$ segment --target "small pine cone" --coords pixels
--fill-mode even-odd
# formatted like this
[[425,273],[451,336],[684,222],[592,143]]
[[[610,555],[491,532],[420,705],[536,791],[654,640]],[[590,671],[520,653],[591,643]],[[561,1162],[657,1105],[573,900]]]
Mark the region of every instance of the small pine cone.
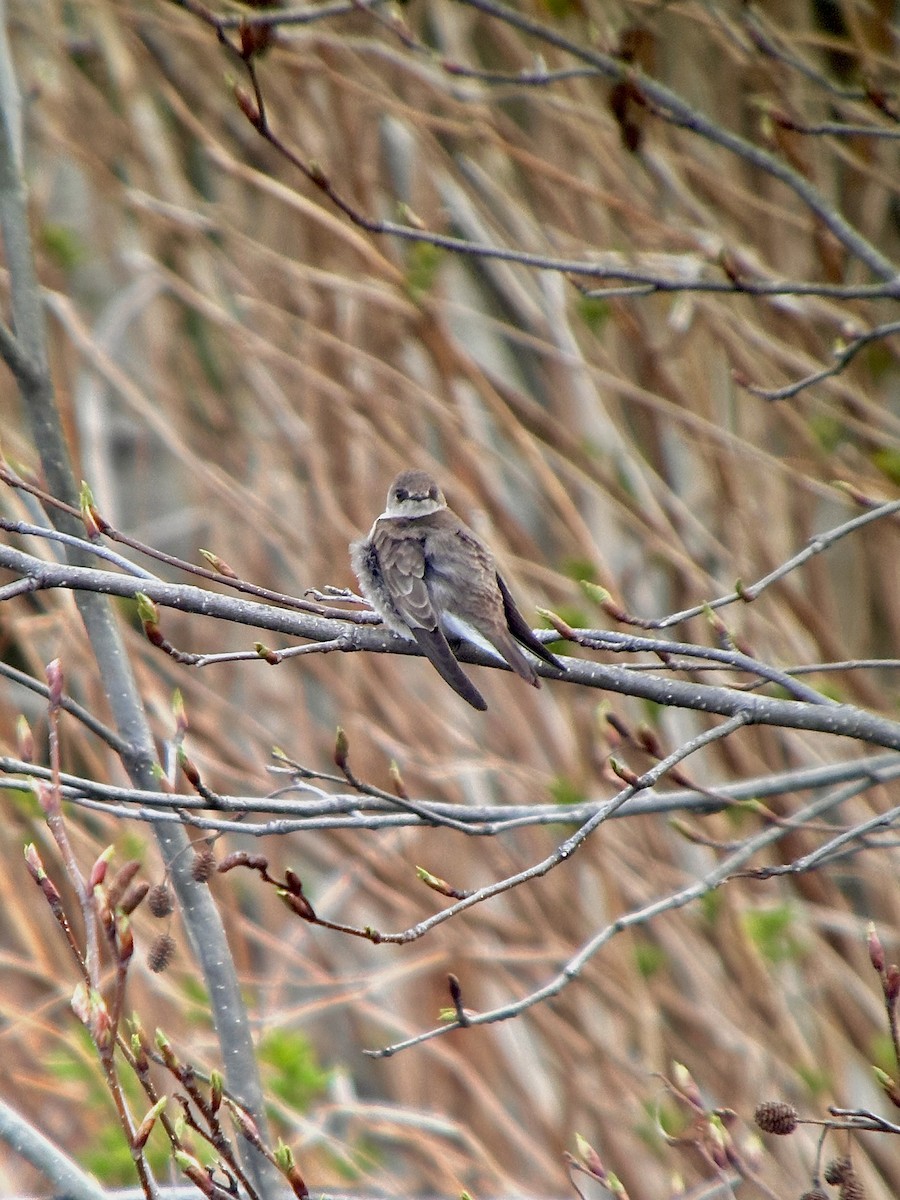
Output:
[[769,1101],[758,1104],[754,1115],[756,1123],[760,1129],[766,1132],[778,1135],[786,1135],[792,1133],[797,1128],[798,1120],[797,1110],[791,1105],[782,1101]]
[[821,1187],[816,1187],[801,1194],[800,1200],[829,1200],[828,1194]]
[[168,934],[162,934],[154,942],[148,954],[148,967],[154,973],[162,973],[169,965],[175,952],[176,946],[174,938]]
[[853,1176],[852,1160],[847,1156],[841,1156],[830,1161],[826,1166],[823,1173],[826,1182],[832,1185],[842,1184]]
[[839,1191],[839,1196],[840,1200],[865,1200],[865,1193],[861,1182],[857,1176],[851,1170],[841,1184]]
[[148,906],[153,916],[157,918],[164,918],[170,915],[173,910],[174,904],[171,890],[168,884],[163,881],[153,886],[148,895]]
[[213,850],[207,847],[196,854],[193,861],[192,870],[192,878],[199,883],[206,883],[217,869],[217,863]]

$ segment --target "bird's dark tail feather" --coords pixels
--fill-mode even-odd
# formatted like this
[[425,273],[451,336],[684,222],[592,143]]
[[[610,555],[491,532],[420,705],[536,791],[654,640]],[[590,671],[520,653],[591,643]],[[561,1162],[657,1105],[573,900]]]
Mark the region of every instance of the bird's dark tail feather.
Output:
[[439,629],[429,630],[419,627],[411,627],[411,632],[418,645],[446,683],[474,708],[480,711],[486,711],[487,705],[481,694],[464,673],[456,659],[443,632]]
[[507,624],[512,635],[522,644],[543,661],[564,673],[566,669],[565,665],[537,639],[517,607],[502,577],[498,574],[497,581],[502,597]]

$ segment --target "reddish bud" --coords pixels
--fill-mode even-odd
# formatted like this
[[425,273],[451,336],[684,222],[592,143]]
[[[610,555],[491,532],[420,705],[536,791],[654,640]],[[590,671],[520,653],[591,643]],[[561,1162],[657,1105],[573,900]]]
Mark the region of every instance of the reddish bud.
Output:
[[663,757],[659,740],[655,732],[648,726],[643,724],[638,727],[637,734],[637,740],[640,746],[651,755],[656,758]]
[[631,769],[611,756],[608,759],[609,766],[613,773],[630,787],[638,787],[640,784],[640,777]]
[[125,915],[130,915],[141,905],[150,888],[148,881],[140,881],[128,889],[122,899],[118,907],[120,912]]
[[278,889],[277,894],[282,899],[286,906],[303,919],[309,921],[315,922],[317,919],[313,908],[305,896],[286,891],[285,889]]
[[177,1074],[180,1070],[179,1065],[168,1038],[162,1030],[157,1027],[154,1039],[156,1047],[160,1054],[166,1067],[170,1070]]
[[463,1003],[461,985],[458,977],[451,973],[448,973],[448,987],[452,1001],[457,1008],[461,1009]]
[[268,859],[261,855],[251,854],[245,851],[237,851],[228,855],[219,862],[217,869],[218,873],[224,873],[238,866],[244,866],[250,869],[266,872],[268,867]]
[[[129,860],[114,875],[107,889],[107,903],[113,908],[117,907],[125,893],[130,886],[142,865],[139,860]],[[108,854],[112,854],[113,848],[109,847]]]
[[60,916],[63,911],[60,893],[53,882],[46,873],[41,860],[33,844],[29,843],[25,848],[25,856],[26,866],[34,881],[40,888],[45,899],[53,912]]
[[35,882],[40,884],[47,876],[41,859],[33,843],[27,843],[24,849],[24,855],[27,868]]
[[240,27],[239,32],[242,57],[246,60],[264,51],[269,47],[272,37],[272,26],[268,23],[254,25],[243,21]]
[[114,853],[114,847],[108,846],[94,862],[92,866],[88,882],[88,886],[92,890],[100,885],[104,880],[106,876],[109,863]]
[[174,1156],[176,1164],[185,1176],[193,1182],[204,1196],[213,1197],[219,1194],[218,1190],[208,1171],[192,1156],[180,1149],[175,1149]]
[[605,718],[607,723],[619,736],[624,741],[628,741],[632,740],[631,731],[625,722],[613,712],[608,711]]
[[676,1087],[681,1096],[698,1112],[705,1113],[706,1107],[699,1089],[687,1067],[680,1063],[676,1062],[673,1071]]
[[258,1128],[252,1117],[240,1106],[226,1096],[224,1100],[232,1117],[242,1133],[250,1142],[258,1147],[262,1144]]
[[569,641],[577,641],[574,629],[557,614],[550,610],[543,608],[538,608],[537,611],[540,617],[548,622],[549,625],[559,634],[561,639]]
[[188,782],[195,790],[199,790],[202,786],[202,780],[199,771],[181,747],[177,753],[179,767]]
[[240,85],[234,84],[233,93],[238,106],[247,119],[256,126],[260,120],[260,114],[255,102],[247,90]]
[[64,678],[60,660],[58,658],[51,661],[45,669],[45,674],[49,687],[49,701],[52,708],[58,708],[62,700]]
[[120,914],[116,921],[116,929],[118,945],[118,961],[120,967],[125,965],[134,954],[134,939],[131,923],[127,916]]
[[576,1133],[576,1146],[578,1154],[578,1160],[586,1172],[602,1184],[607,1178],[607,1172],[598,1153],[590,1143],[580,1135]]
[[209,563],[211,569],[224,576],[235,579],[239,578],[237,572],[226,562],[211,551],[201,548],[199,552],[204,559]]
[[169,1098],[163,1095],[154,1105],[147,1114],[136,1131],[132,1141],[132,1151],[139,1151],[143,1149],[156,1123],[157,1119],[164,1109]]
[[391,781],[395,794],[402,799],[409,799],[409,794],[406,788],[396,761],[392,759],[390,764],[389,771]]
[[101,515],[95,505],[92,491],[86,482],[82,480],[79,498],[80,512],[88,537],[92,540],[97,540],[101,534],[110,530],[110,525]]
[[24,715],[17,717],[16,728],[17,752],[19,758],[24,762],[30,764],[34,763],[34,740],[32,731],[28,722]]
[[218,1071],[213,1070],[210,1075],[210,1094],[209,1101],[210,1111],[214,1114],[218,1111],[221,1106],[224,1092],[224,1083],[222,1075]]
[[462,898],[466,894],[454,888],[445,880],[432,874],[420,866],[415,868],[418,879],[431,889],[439,893],[448,897],[458,899]]
[[98,1049],[102,1050],[108,1048],[112,1034],[112,1027],[109,1013],[101,994],[84,983],[79,983],[75,990],[70,1003],[74,1013],[88,1030]]
[[88,538],[92,540],[97,540],[101,537],[101,532],[97,516],[97,511],[93,505],[88,505],[82,504],[81,509],[81,516]]
[[870,960],[874,969],[880,974],[884,971],[885,963],[885,958],[884,949],[877,932],[874,923],[869,922],[866,939]]
[[285,888],[293,895],[303,895],[303,888],[302,881],[295,871],[291,868],[286,868],[285,873]]
[[40,807],[48,819],[59,816],[61,812],[61,806],[57,790],[50,785],[41,781],[35,781],[34,785]]
[[189,725],[186,712],[183,696],[179,688],[174,690],[171,704],[173,716],[175,721],[176,737],[184,734],[187,730]]
[[348,766],[349,756],[349,743],[345,732],[342,727],[338,727],[336,733],[335,745],[333,755],[333,759],[336,765],[342,772],[346,772]]

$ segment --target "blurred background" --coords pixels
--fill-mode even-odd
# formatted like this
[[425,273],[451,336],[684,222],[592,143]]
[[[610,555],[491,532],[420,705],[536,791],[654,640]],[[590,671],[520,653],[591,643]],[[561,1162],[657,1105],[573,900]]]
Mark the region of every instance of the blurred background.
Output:
[[[578,581],[601,583],[629,613],[658,618],[764,576],[812,537],[862,511],[834,480],[878,501],[896,496],[900,477],[900,368],[897,338],[873,343],[841,374],[775,403],[734,381],[779,388],[831,363],[835,345],[897,313],[886,300],[692,294],[586,297],[589,281],[365,233],[254,132],[232,94],[245,75],[204,22],[164,0],[11,1],[8,25],[22,90],[33,228],[48,305],[55,379],[74,455],[104,517],[132,537],[195,562],[207,547],[245,578],[282,592],[354,584],[346,547],[380,513],[392,475],[410,465],[435,473],[455,510],[491,544],[528,620],[545,606],[577,626],[609,626]],[[402,947],[369,945],[302,924],[249,876],[214,881],[251,1010],[276,1123],[314,1185],[399,1193],[562,1194],[568,1186],[561,1154],[584,1134],[637,1200],[673,1195],[714,1176],[696,1152],[666,1142],[686,1121],[657,1078],[684,1062],[711,1104],[738,1112],[737,1138],[779,1196],[809,1187],[814,1134],[753,1145],[752,1108],[776,1094],[819,1116],[829,1103],[880,1104],[869,1064],[892,1068],[879,987],[864,950],[868,919],[897,947],[897,852],[888,848],[792,881],[736,881],[710,898],[612,940],[558,999],[508,1023],[455,1034],[382,1062],[361,1053],[435,1025],[453,971],[471,1008],[489,1008],[538,988],[605,922],[681,887],[717,862],[719,844],[750,835],[764,818],[748,811],[695,820],[696,840],[658,816],[610,822],[571,863]],[[273,127],[359,213],[526,252],[689,279],[740,276],[865,284],[872,280],[792,191],[722,148],[665,123],[631,94],[583,71],[534,87],[516,76],[580,66],[565,54],[465,5],[414,0],[400,8],[326,15],[284,28],[255,61]],[[223,840],[216,849],[249,848],[299,872],[318,912],[332,919],[396,932],[444,905],[415,878],[418,864],[463,890],[513,873],[546,855],[567,833],[564,805],[616,794],[611,752],[639,772],[650,764],[607,721],[650,726],[665,751],[708,726],[702,716],[551,682],[537,692],[509,674],[469,668],[490,709],[473,713],[422,659],[336,654],[189,669],[151,649],[125,604],[131,651],[157,736],[171,737],[173,689],[186,698],[189,752],[214,790],[256,796],[276,785],[267,770],[273,744],[312,769],[331,770],[336,726],[345,728],[356,774],[386,788],[394,759],[412,796],[466,803],[560,803],[560,826],[470,841],[449,829]],[[888,258],[900,259],[896,139],[805,135],[776,120],[864,122],[896,130],[887,100],[897,90],[896,17],[888,3],[666,4],[531,0],[521,10],[578,43],[626,55],[720,125],[781,156]],[[67,1008],[76,979],[60,937],[20,867],[24,840],[50,848],[34,806],[21,795],[3,800],[1,1089],[107,1183],[133,1178],[92,1053]],[[749,605],[721,613],[730,631],[758,657],[779,666],[897,655],[899,525],[881,521],[846,539]],[[71,695],[104,715],[102,693],[70,596],[43,594],[0,610],[3,659],[37,676],[60,655]],[[749,730],[687,762],[687,774],[707,786],[863,754],[863,747],[783,730]],[[130,1003],[205,1067],[216,1066],[216,1047],[197,973],[185,945],[165,975],[135,968]],[[71,830],[86,867],[107,842],[161,875],[147,828],[72,812]],[[855,671],[810,677],[831,696],[896,716],[898,672]],[[191,653],[251,648],[257,633],[166,610],[164,636]],[[38,469],[10,375],[0,376],[3,452],[22,474]],[[72,723],[63,732],[64,769],[122,785],[119,764]],[[886,1139],[869,1138],[855,1153],[872,1197],[899,1194],[900,1166]],[[2,683],[0,733],[11,748],[20,712],[46,737],[41,705]],[[848,824],[897,804],[896,789],[874,787],[838,814]],[[0,1182],[8,1191],[40,1186],[1,1148]],[[796,858],[817,841],[800,830],[762,861]],[[676,629],[678,638],[715,644],[701,617]],[[23,496],[2,490],[4,515],[27,518]]]

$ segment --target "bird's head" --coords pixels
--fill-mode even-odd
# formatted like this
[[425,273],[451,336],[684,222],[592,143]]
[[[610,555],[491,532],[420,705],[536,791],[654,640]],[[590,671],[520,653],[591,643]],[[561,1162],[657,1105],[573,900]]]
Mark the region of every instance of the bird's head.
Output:
[[443,492],[433,478],[426,472],[419,470],[408,470],[399,474],[391,484],[387,495],[386,515],[393,517],[419,517],[431,514],[447,506]]

